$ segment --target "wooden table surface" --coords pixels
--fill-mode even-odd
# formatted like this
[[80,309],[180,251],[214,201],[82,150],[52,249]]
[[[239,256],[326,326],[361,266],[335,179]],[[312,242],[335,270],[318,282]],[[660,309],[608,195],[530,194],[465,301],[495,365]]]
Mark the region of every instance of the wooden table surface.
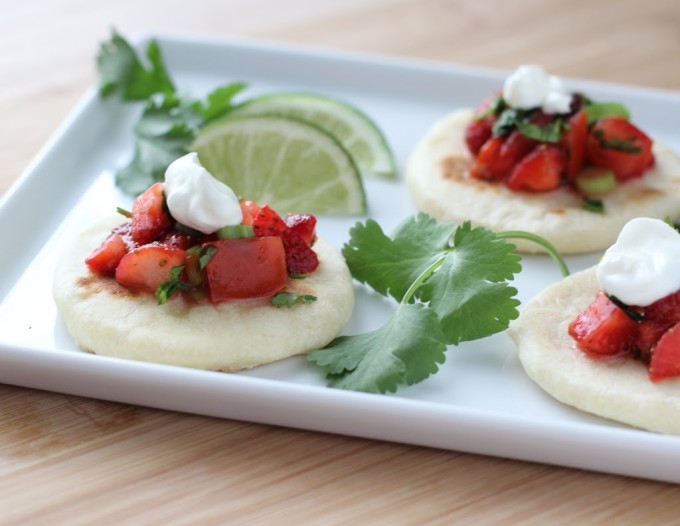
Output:
[[[680,520],[680,488],[663,483],[460,453],[174,413],[0,385],[0,524],[313,524],[450,524],[456,520],[490,524],[530,523],[671,524]],[[559,75],[680,90],[680,4],[675,0],[347,0],[340,2],[304,0],[242,0],[181,2],[174,0],[26,0],[19,2],[0,0],[0,195],[11,186],[95,78],[93,57],[99,42],[108,37],[111,26],[131,37],[158,31],[198,35],[258,38],[324,48],[439,60],[510,69],[521,63],[540,63]]]

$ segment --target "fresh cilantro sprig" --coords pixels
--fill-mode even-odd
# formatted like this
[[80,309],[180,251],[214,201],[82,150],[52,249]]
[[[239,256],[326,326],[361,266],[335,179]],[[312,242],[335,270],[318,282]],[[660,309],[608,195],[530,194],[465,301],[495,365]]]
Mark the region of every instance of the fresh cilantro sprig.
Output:
[[187,152],[197,133],[210,122],[226,114],[232,107],[232,98],[247,86],[242,83],[234,83],[216,88],[203,99],[194,99],[179,95],[165,65],[159,45],[154,39],[148,45],[145,53],[149,65],[145,65],[134,49],[124,38],[114,31],[110,40],[102,44],[97,59],[97,66],[100,78],[99,93],[104,98],[113,97],[124,103],[146,101],[143,112],[134,129],[134,153],[130,162],[116,173],[116,184],[126,193],[137,195],[154,183],[163,180],[165,170],[170,163]]
[[358,224],[350,230],[350,239],[343,248],[343,254],[354,278],[368,285],[380,294],[394,298],[399,303],[393,318],[385,325],[368,333],[336,338],[326,348],[308,353],[308,359],[325,369],[329,386],[369,392],[394,392],[399,386],[417,383],[435,373],[444,361],[446,346],[485,337],[504,330],[518,314],[517,290],[508,284],[521,269],[520,258],[507,238],[520,237],[541,243],[548,250],[556,251],[547,241],[533,234],[517,231],[496,234],[482,227],[472,227],[468,221],[459,226],[436,221],[426,214],[421,213],[405,221],[390,238],[373,219]]

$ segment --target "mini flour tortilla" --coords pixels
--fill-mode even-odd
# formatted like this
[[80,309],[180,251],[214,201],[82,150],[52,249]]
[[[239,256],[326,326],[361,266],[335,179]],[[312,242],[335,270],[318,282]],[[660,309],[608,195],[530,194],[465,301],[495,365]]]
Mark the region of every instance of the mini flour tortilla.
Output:
[[152,294],[130,292],[112,279],[96,276],[87,269],[84,260],[108,235],[112,227],[121,222],[120,218],[95,225],[76,237],[66,249],[56,268],[53,293],[59,312],[76,343],[83,349],[97,354],[211,370],[234,371],[268,363],[323,347],[339,334],[351,315],[354,303],[354,293],[350,274],[339,251],[321,239],[313,245],[320,262],[318,269],[306,279],[292,280],[288,290],[318,296],[314,303],[277,308],[267,299],[242,301],[215,305],[190,305],[176,298],[159,307]]
[[[406,168],[406,176],[410,191],[418,207],[438,219],[460,223],[467,220],[495,231],[520,230],[532,232],[548,239],[564,254],[582,253],[605,249],[613,243],[624,224],[634,217],[680,218],[680,158],[665,145],[655,142],[653,148],[657,165],[642,178],[622,184],[604,198],[605,214],[600,214],[583,210],[581,197],[566,189],[537,194],[512,192],[502,184],[473,179],[467,174],[472,158],[467,149],[464,139],[465,127],[472,117],[472,110],[458,110],[434,125],[413,151]],[[520,250],[526,252],[538,252],[542,250],[537,244],[513,240]]]
[[598,288],[594,267],[573,275],[551,286],[523,306],[519,318],[510,324],[509,333],[517,345],[520,360],[528,376],[557,400],[587,412],[648,430],[671,434],[680,434],[680,379],[671,379],[656,383],[650,382],[645,364],[632,359],[621,358],[608,361],[590,358],[575,347],[575,342],[567,333],[569,323],[595,299]]

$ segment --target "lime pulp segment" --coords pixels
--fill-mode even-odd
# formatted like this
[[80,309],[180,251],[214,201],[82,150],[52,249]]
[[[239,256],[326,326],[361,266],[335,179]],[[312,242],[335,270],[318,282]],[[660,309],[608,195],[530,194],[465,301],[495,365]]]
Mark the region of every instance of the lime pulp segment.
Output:
[[336,138],[352,156],[362,175],[384,177],[388,178],[396,176],[396,169],[393,155],[383,134],[374,122],[367,115],[351,104],[328,96],[309,93],[293,92],[284,92],[264,95],[250,99],[230,111],[230,115],[271,115],[286,116],[306,121],[325,130]]
[[201,162],[215,177],[231,187],[238,196],[263,204],[268,203],[280,213],[290,212],[341,215],[364,214],[366,210],[366,199],[361,177],[352,158],[335,138],[323,130],[308,123],[286,117],[272,116],[230,116],[210,125],[200,132],[192,147],[197,153]]

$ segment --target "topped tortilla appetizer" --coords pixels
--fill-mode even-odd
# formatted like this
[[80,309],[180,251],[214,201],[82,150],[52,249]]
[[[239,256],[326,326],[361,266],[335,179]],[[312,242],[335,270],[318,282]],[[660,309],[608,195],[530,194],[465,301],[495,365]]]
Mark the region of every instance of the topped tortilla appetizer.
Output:
[[[680,157],[668,147],[654,140],[630,121],[629,111],[619,103],[598,103],[579,93],[568,93],[559,78],[549,75],[539,66],[521,66],[507,78],[500,92],[482,102],[477,109],[460,109],[435,124],[415,148],[408,162],[406,175],[410,190],[418,207],[437,218],[459,222],[467,220],[494,230],[526,230],[546,238],[564,254],[591,252],[608,247],[626,222],[635,217],[680,218]],[[519,242],[518,249],[527,252],[541,250],[537,245]]]
[[122,211],[129,219],[121,223],[120,216],[108,217],[76,236],[65,250],[55,272],[54,299],[68,330],[81,349],[99,354],[206,369],[230,371],[252,367],[323,347],[340,333],[352,313],[354,298],[351,277],[340,252],[316,236],[316,218],[311,215],[288,214],[284,219],[268,206],[239,200],[228,186],[216,180],[201,164],[194,152],[170,164],[163,183],[156,183],[135,199],[131,212]]
[[528,375],[540,386],[557,399],[582,410],[635,426],[664,433],[680,434],[680,266],[680,235],[672,226],[658,219],[636,217],[623,228],[615,244],[607,250],[597,266],[572,275],[545,290],[523,306],[519,318],[510,325],[510,333],[517,345],[521,362]]

